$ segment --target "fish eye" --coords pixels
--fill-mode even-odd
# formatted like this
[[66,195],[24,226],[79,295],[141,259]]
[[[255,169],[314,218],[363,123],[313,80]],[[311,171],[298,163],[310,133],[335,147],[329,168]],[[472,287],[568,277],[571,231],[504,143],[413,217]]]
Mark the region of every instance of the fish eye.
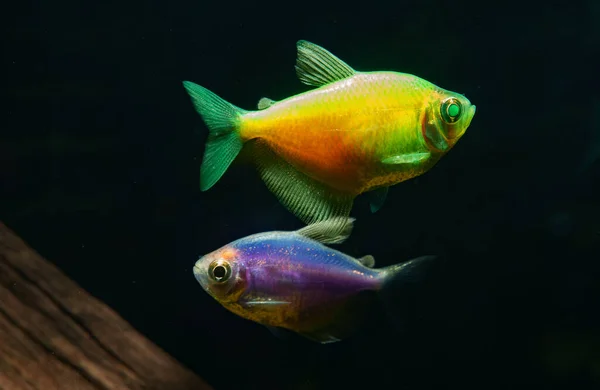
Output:
[[231,276],[231,267],[227,261],[221,260],[217,260],[210,263],[208,273],[210,278],[214,281],[218,283],[223,283],[227,281]]
[[442,118],[446,123],[451,124],[457,122],[461,115],[462,111],[462,105],[458,99],[452,97],[443,101],[441,105],[441,114]]

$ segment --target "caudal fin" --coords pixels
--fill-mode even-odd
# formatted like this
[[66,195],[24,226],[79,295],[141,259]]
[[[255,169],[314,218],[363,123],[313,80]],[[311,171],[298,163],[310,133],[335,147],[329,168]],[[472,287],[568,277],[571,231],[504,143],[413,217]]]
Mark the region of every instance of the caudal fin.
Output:
[[184,80],[183,85],[190,96],[197,112],[199,113],[209,130],[209,134],[200,171],[200,187],[203,192],[210,189],[221,177],[242,149],[243,143],[238,132],[239,119],[246,111],[226,101],[207,89],[191,82]]
[[419,257],[406,262],[389,266],[381,269],[384,274],[384,280],[381,288],[379,292],[385,311],[397,328],[402,328],[411,315],[414,313],[414,300],[412,299],[417,291],[419,282],[421,282],[428,276],[431,269],[437,256],[428,255]]

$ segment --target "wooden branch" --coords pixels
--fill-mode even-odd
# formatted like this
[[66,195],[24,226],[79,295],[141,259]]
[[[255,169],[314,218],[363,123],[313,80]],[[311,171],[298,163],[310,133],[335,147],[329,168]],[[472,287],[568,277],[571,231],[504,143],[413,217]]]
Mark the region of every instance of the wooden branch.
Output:
[[57,268],[30,248],[4,225],[0,222],[0,389],[13,390],[29,389],[56,390],[120,389],[125,390],[147,389],[166,390],[211,390],[205,382],[139,333],[112,310],[86,292]]

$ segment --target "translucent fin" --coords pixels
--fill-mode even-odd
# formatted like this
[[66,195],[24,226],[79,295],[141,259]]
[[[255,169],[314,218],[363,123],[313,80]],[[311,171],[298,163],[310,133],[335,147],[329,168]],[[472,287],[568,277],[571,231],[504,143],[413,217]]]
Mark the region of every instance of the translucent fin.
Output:
[[322,344],[326,344],[340,341],[342,340],[338,338],[326,331],[315,331],[313,332],[300,332],[299,334],[312,341],[317,342]]
[[383,205],[387,197],[388,187],[382,187],[369,192],[370,200],[370,209],[372,213],[376,213]]
[[254,146],[256,164],[261,177],[269,189],[287,209],[308,225],[334,218],[328,225],[328,236],[333,237],[344,234],[347,224],[347,219],[352,208],[354,196],[334,190],[312,179],[295,169],[288,163],[276,154],[267,146],[257,142]]
[[265,109],[276,103],[274,100],[264,97],[260,99],[258,103],[258,109],[260,110]]
[[357,259],[360,263],[366,267],[371,268],[373,268],[375,264],[375,260],[373,256],[371,255],[367,255]]
[[297,47],[296,74],[302,83],[318,87],[353,76],[357,72],[344,62],[326,50],[319,46],[304,40],[297,41]]
[[209,132],[200,172],[200,189],[205,191],[212,187],[222,176],[242,149],[243,144],[237,132],[238,125],[240,116],[247,112],[229,103],[212,92],[205,88],[185,80],[183,84],[191,98],[196,110],[200,115],[208,128]]
[[416,258],[403,263],[395,264],[381,269],[381,271],[385,273],[386,283],[390,283],[390,281],[413,282],[419,281],[424,275],[423,271],[427,270],[429,266],[438,256],[428,255]]
[[[296,231],[296,233],[321,242],[330,244],[335,243],[342,243],[349,237],[352,231],[353,227],[354,218],[335,217],[330,219],[314,223]],[[343,230],[339,231],[341,226]]]
[[387,165],[412,164],[417,164],[422,162],[428,159],[432,155],[428,152],[423,152],[421,153],[411,153],[391,156],[386,158],[382,160],[382,164],[383,163]]
[[288,301],[264,300],[257,299],[255,300],[248,300],[243,302],[243,306],[248,307],[260,307],[265,308],[267,307],[272,308],[290,305],[292,303]]
[[442,135],[436,124],[427,123],[425,126],[425,136],[433,146],[440,151],[444,151],[448,150],[449,145],[445,139]]
[[278,338],[282,340],[288,340],[290,339],[293,332],[290,331],[286,329],[279,327],[278,327],[266,325],[265,326],[271,333],[273,335],[277,338]]
[[288,341],[298,337],[298,335],[302,336],[314,342],[321,343],[329,343],[339,341],[341,340],[331,335],[326,332],[314,331],[316,332],[299,332],[297,333],[287,329],[273,326],[265,325],[266,328],[270,331],[272,335],[278,339]]
[[344,302],[338,302],[322,307],[320,312],[311,313],[312,326],[307,328],[297,330],[297,333],[313,341],[325,344],[343,340],[356,332],[363,324],[371,304],[373,303],[375,296],[372,291],[362,291],[349,298]]
[[419,290],[419,284],[425,280],[432,270],[432,265],[437,264],[433,260],[437,259],[437,256],[422,256],[406,262],[389,266],[381,269],[384,277],[384,281],[379,294],[387,315],[397,328],[402,329],[408,318],[414,317],[414,302],[413,297]]

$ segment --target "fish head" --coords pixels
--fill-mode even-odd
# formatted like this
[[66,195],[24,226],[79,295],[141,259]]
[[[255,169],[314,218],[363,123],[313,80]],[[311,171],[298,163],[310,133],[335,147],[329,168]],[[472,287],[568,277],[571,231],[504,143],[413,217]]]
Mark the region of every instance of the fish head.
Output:
[[475,114],[476,108],[464,95],[441,89],[438,89],[432,94],[428,103],[422,119],[422,130],[423,136],[428,146],[434,151],[441,152],[445,152],[454,146],[459,139],[463,136],[470,124]]
[[224,305],[236,302],[244,291],[246,282],[244,275],[244,266],[239,253],[235,248],[229,247],[225,247],[204,256],[197,260],[194,266],[193,271],[195,277],[205,291],[215,299]]

